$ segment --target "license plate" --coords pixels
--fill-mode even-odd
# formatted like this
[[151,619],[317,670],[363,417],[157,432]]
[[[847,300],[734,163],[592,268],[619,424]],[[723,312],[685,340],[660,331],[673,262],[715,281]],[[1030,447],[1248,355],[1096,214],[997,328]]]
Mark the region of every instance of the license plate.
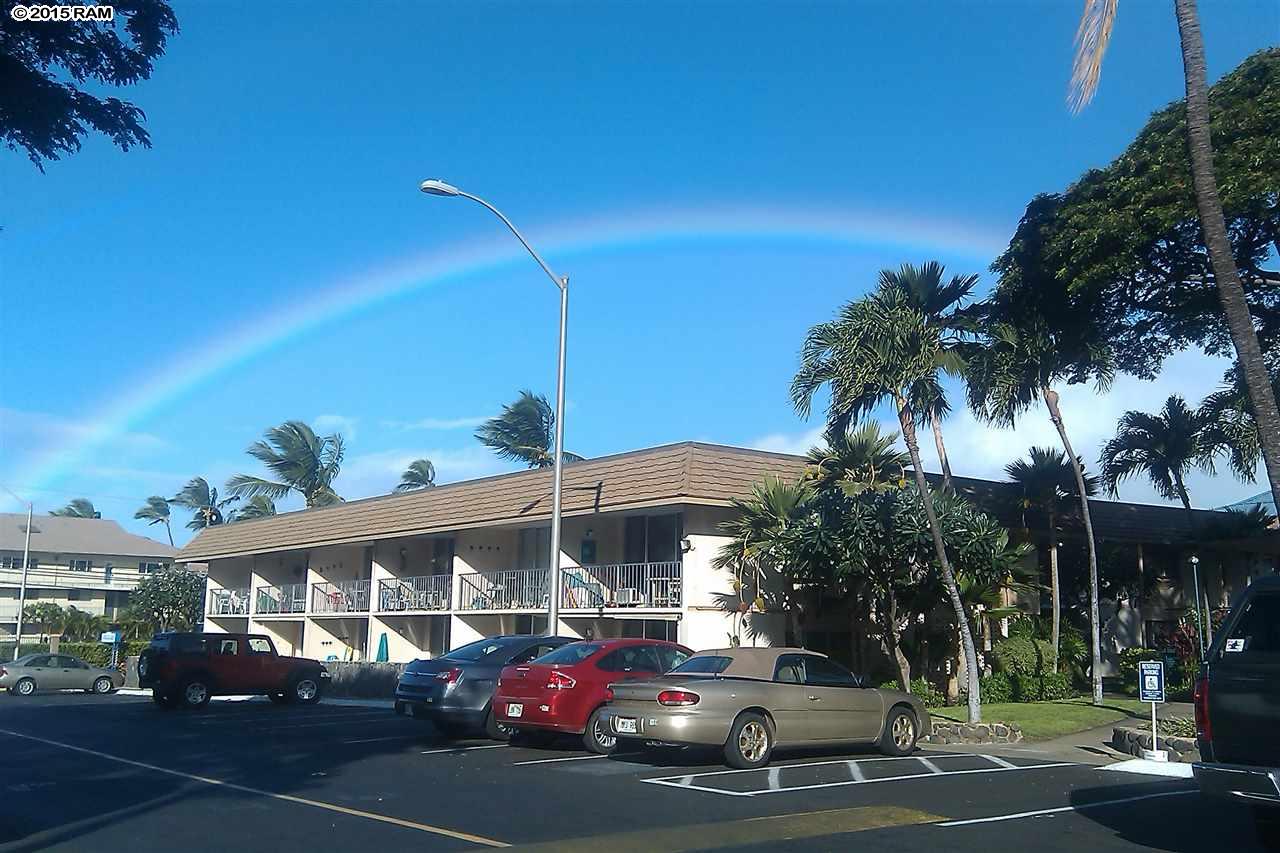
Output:
[[626,733],[633,734],[637,733],[637,720],[633,718],[616,717],[615,720],[615,730],[619,733]]
[[517,718],[521,717],[523,713],[523,704],[513,703],[509,703],[507,706],[507,717]]

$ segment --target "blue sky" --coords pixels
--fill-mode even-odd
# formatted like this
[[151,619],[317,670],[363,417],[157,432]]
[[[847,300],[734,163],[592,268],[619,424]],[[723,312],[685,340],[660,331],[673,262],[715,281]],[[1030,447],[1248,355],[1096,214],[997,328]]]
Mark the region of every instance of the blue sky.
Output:
[[[141,533],[131,514],[148,494],[171,494],[197,473],[217,482],[254,466],[242,450],[268,426],[295,417],[346,433],[349,455],[337,489],[349,498],[389,491],[406,461],[426,454],[448,481],[510,469],[472,439],[473,426],[524,387],[554,392],[556,292],[482,208],[415,192],[422,177],[442,176],[500,205],[572,280],[567,446],[589,456],[689,438],[790,450],[807,447],[818,424],[797,419],[785,395],[804,331],[865,290],[881,267],[938,258],[954,271],[984,273],[1033,193],[1056,190],[1119,153],[1152,111],[1181,95],[1181,66],[1170,2],[1124,3],[1096,103],[1074,118],[1064,101],[1078,1],[1024,3],[377,3],[356,7],[220,2],[179,7],[181,29],[151,80],[121,93],[144,108],[155,147],[122,153],[98,138],[42,175],[18,153],[0,152],[4,231],[0,238],[0,319],[8,344],[0,361],[0,484],[47,510],[80,495]],[[1123,379],[1106,399],[1072,388],[1063,403],[1079,449],[1092,461],[1124,408],[1155,408],[1171,390],[1197,400],[1220,376],[1222,365],[1188,352],[1152,384]],[[1271,0],[1210,0],[1201,4],[1211,78],[1280,39],[1280,8]],[[995,476],[1014,453],[1054,439],[1047,419],[1034,414],[1011,435],[986,431],[961,412],[946,427],[958,472]],[[1191,482],[1196,503],[1215,506],[1261,488],[1202,476]],[[1150,488],[1135,482],[1121,496],[1154,501]],[[15,498],[0,492],[0,510],[18,509]]]

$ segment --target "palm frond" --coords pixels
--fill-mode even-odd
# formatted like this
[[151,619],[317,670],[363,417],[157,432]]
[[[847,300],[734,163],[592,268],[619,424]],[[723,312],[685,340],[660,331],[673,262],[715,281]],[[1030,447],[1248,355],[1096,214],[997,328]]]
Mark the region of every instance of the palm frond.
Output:
[[1075,53],[1069,87],[1068,102],[1073,113],[1079,113],[1094,97],[1100,79],[1102,62],[1110,40],[1117,12],[1118,0],[1085,0],[1083,12],[1075,38]]

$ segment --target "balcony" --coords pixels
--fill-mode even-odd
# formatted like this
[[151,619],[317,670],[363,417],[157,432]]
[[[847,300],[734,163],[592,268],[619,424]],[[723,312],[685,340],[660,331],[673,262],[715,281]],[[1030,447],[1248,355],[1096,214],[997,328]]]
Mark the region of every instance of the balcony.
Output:
[[[675,561],[656,563],[634,563],[562,568],[561,608],[566,611],[623,608],[646,609],[675,609],[682,605],[682,563]],[[460,576],[460,598],[456,606],[459,611],[494,611],[545,610],[549,604],[549,571],[538,569],[465,574]]]
[[274,586],[259,587],[257,594],[254,610],[255,615],[286,614],[301,614],[305,612],[306,604],[306,583],[293,583]]
[[243,616],[248,614],[249,590],[246,586],[241,588],[214,588],[209,591],[208,616]]
[[327,582],[313,584],[312,593],[312,613],[319,614],[368,613],[370,608],[370,598],[371,580],[351,580],[334,583]]
[[453,576],[448,574],[437,575],[405,577],[379,581],[377,608],[378,612],[421,611],[446,611],[450,609]]

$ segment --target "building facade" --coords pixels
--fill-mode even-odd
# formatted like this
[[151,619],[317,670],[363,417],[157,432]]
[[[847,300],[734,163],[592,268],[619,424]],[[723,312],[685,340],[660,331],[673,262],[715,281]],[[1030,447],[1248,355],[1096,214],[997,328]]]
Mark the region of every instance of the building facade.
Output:
[[[105,519],[47,516],[33,516],[26,580],[26,603],[52,602],[65,609],[72,607],[95,616],[116,617],[128,606],[130,593],[143,577],[170,566],[179,549],[125,531],[117,522]],[[27,514],[0,513],[0,636],[12,637],[16,630],[23,568],[22,562],[27,523]]]
[[[407,660],[433,656],[487,635],[545,632],[550,590],[549,547],[552,471],[532,470],[208,528],[182,550],[178,560],[208,562],[206,631],[268,633],[283,652],[326,660]],[[698,443],[682,443],[587,460],[565,466],[559,634],[587,638],[644,636],[675,640],[694,648],[725,647],[736,634],[746,644],[767,645],[787,642],[788,619],[782,612],[754,612],[738,617],[732,574],[712,564],[727,539],[720,526],[733,515],[732,503],[765,476],[798,479],[806,463],[802,457]],[[1126,546],[1136,545],[1139,563],[1144,541],[1171,554],[1171,570],[1182,570],[1180,543],[1167,541],[1185,524],[1181,509],[1093,500],[1096,526]],[[807,625],[806,641],[842,656],[854,642],[847,614],[832,611],[824,621]],[[982,504],[1011,505],[992,496],[1008,485],[961,478],[960,488]],[[1263,562],[1242,574],[1223,567],[1216,590],[1224,597]],[[1150,619],[1164,618],[1179,601],[1165,592],[1150,601]],[[1115,601],[1109,619],[1122,619],[1125,602]],[[1140,643],[1117,628],[1117,642]],[[1021,603],[1032,612],[1041,606],[1035,597]],[[1031,527],[1021,534],[1035,540]]]

